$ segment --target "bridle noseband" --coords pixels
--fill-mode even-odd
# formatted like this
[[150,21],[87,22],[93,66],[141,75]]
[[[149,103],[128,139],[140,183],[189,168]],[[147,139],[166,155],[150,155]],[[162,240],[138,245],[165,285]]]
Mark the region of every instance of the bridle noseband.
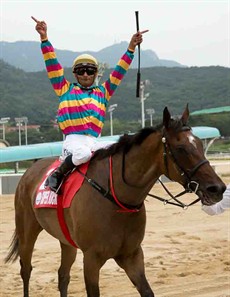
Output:
[[[200,168],[203,165],[210,162],[206,159],[202,160],[192,168],[193,169],[187,170],[183,169],[183,166],[181,166],[179,161],[176,158],[171,147],[170,146],[169,142],[166,137],[165,132],[163,132],[163,134],[162,141],[164,150],[163,153],[164,164],[166,172],[167,177],[170,179],[170,177],[168,165],[168,155],[171,157],[178,170],[179,171],[181,176],[184,176],[185,180],[184,186],[185,190],[175,196],[171,194],[169,190],[164,185],[160,179],[159,181],[164,189],[171,198],[168,200],[155,195],[149,194],[148,195],[157,199],[164,202],[164,204],[172,204],[181,207],[185,209],[201,200],[199,198],[187,205],[176,198],[187,193],[194,193],[196,194],[199,188],[199,183],[196,182],[191,179]],[[190,127],[183,127],[183,131],[190,130]],[[175,202],[170,202],[172,198]]]
[[[177,167],[179,172],[180,172],[180,175],[185,177],[186,181],[184,185],[184,187],[189,189],[193,191],[192,192],[196,193],[199,187],[199,186],[198,182],[192,181],[192,178],[195,174],[200,168],[203,165],[210,162],[206,159],[204,159],[197,163],[193,168],[188,170],[184,169],[182,165],[180,165],[180,163],[175,156],[168,140],[167,139],[165,132],[163,131],[162,143],[163,143],[164,150],[163,154],[164,162],[165,167],[168,178],[170,179],[170,176],[168,166],[167,156],[169,155],[172,159],[174,163]],[[183,127],[183,131],[187,131],[191,130],[190,127]],[[191,187],[191,184],[197,185],[196,186],[194,191]],[[167,155],[167,151],[168,149],[168,153]]]
[[[183,169],[183,166],[180,165],[180,163],[175,156],[163,129],[162,144],[163,142],[163,155],[164,165],[167,177],[170,179],[168,160],[169,156],[170,157],[180,173],[185,179],[185,183],[183,185],[185,190],[175,196],[169,191],[160,179],[157,179],[167,193],[171,198],[169,199],[165,199],[155,195],[148,193],[148,196],[155,198],[161,201],[165,204],[170,204],[181,207],[186,210],[190,206],[200,201],[200,197],[189,204],[185,204],[179,200],[177,198],[187,193],[194,193],[196,194],[199,188],[199,183],[192,180],[192,178],[202,165],[208,163],[208,160],[204,159],[194,166],[192,169],[188,170]],[[76,169],[84,178],[89,184],[99,192],[106,198],[120,207],[119,211],[126,212],[137,212],[142,208],[143,202],[137,206],[125,204],[118,200],[115,194],[113,186],[112,167],[112,158],[110,155],[109,160],[110,176],[109,181],[109,185],[107,190],[102,187],[94,180],[89,178],[78,169]],[[143,186],[133,185],[128,182],[125,177],[125,156],[126,152],[123,152],[122,163],[122,179],[124,183],[131,187],[137,188],[141,188]],[[184,130],[190,130],[190,127],[185,127],[181,128]]]
[[[167,139],[165,131],[163,130],[162,142],[163,144],[163,155],[164,165],[166,172],[167,177],[171,180],[170,178],[168,162],[168,158],[171,157],[173,162],[176,166],[181,176],[185,177],[185,182],[182,186],[186,189],[175,196],[170,192],[160,179],[157,180],[162,186],[166,192],[172,199],[167,199],[148,193],[148,195],[161,201],[165,204],[170,204],[181,207],[185,209],[201,200],[198,198],[189,204],[185,204],[176,198],[188,193],[192,193],[196,194],[199,188],[199,183],[191,179],[202,165],[210,162],[206,159],[202,160],[191,169],[190,170],[186,170],[181,166],[179,161],[177,160],[169,143]],[[141,188],[136,185],[132,185],[126,180],[125,175],[125,153],[123,153],[122,164],[122,178],[125,184],[132,187]],[[192,129],[187,126],[182,127],[182,131],[188,131]],[[174,200],[175,202],[170,201]]]

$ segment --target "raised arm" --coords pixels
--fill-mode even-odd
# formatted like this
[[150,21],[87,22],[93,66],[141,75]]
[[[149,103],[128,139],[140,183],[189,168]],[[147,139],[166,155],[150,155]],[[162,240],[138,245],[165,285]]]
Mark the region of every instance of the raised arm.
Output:
[[135,52],[135,49],[137,45],[141,44],[143,40],[143,36],[142,35],[150,30],[145,30],[143,31],[139,32],[141,31],[139,31],[133,35],[130,41],[128,49],[134,52]]
[[68,90],[70,85],[69,81],[66,80],[64,76],[64,70],[59,62],[58,62],[55,51],[52,45],[48,40],[47,31],[47,24],[43,21],[38,21],[35,17],[31,17],[36,23],[35,30],[39,33],[41,41],[41,48],[46,67],[47,73],[53,88],[57,96],[60,97],[65,94]]
[[41,41],[46,40],[48,40],[47,33],[47,24],[43,21],[39,21],[34,17],[32,16],[31,18],[36,22],[36,26],[35,27],[36,31],[40,34],[40,37]]
[[134,57],[134,55],[135,49],[138,44],[142,43],[143,39],[142,34],[143,34],[149,31],[150,30],[143,30],[145,31],[138,32],[133,35],[130,41],[129,46],[127,50],[124,55],[123,55],[114,69],[111,73],[109,78],[104,84],[106,91],[106,99],[109,100],[121,82],[121,81],[129,68],[131,64]]

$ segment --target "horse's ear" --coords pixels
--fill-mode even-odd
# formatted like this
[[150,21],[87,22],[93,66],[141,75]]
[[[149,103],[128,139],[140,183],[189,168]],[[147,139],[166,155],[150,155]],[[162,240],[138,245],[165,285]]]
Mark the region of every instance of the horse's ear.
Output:
[[187,103],[186,107],[182,115],[181,119],[183,124],[186,125],[188,121],[189,116],[189,112],[188,103]]
[[171,118],[171,114],[169,112],[167,107],[165,107],[163,113],[163,124],[167,130],[168,126],[169,127],[170,120]]

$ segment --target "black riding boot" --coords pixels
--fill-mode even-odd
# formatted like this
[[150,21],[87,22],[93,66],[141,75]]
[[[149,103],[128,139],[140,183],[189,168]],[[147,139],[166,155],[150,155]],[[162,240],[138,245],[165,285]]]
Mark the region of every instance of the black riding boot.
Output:
[[45,186],[47,186],[53,191],[57,193],[62,182],[64,177],[71,171],[73,170],[75,166],[72,161],[72,155],[68,155],[70,156],[67,156],[63,163],[48,177],[45,183]]

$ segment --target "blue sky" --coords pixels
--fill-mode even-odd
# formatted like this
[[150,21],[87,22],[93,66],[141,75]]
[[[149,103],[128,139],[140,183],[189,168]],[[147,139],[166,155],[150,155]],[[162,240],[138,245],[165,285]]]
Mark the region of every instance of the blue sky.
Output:
[[1,0],[1,33],[0,40],[12,42],[20,40],[28,40],[39,41],[39,37],[34,28],[36,24],[30,19],[31,14],[38,19],[45,20],[48,26],[48,35],[51,42],[56,48],[77,51],[91,50],[97,51],[103,48],[122,41],[129,41],[132,35],[136,30],[135,11],[139,11],[140,30],[149,29],[150,31],[144,35],[144,40],[140,48],[154,50],[159,58],[173,60],[189,66],[204,66],[217,65],[230,67],[229,57],[230,49],[229,35],[230,27],[230,0],[204,1],[200,0],[142,1],[120,0],[114,1],[109,0],[103,1],[86,1],[30,0],[21,1]]

